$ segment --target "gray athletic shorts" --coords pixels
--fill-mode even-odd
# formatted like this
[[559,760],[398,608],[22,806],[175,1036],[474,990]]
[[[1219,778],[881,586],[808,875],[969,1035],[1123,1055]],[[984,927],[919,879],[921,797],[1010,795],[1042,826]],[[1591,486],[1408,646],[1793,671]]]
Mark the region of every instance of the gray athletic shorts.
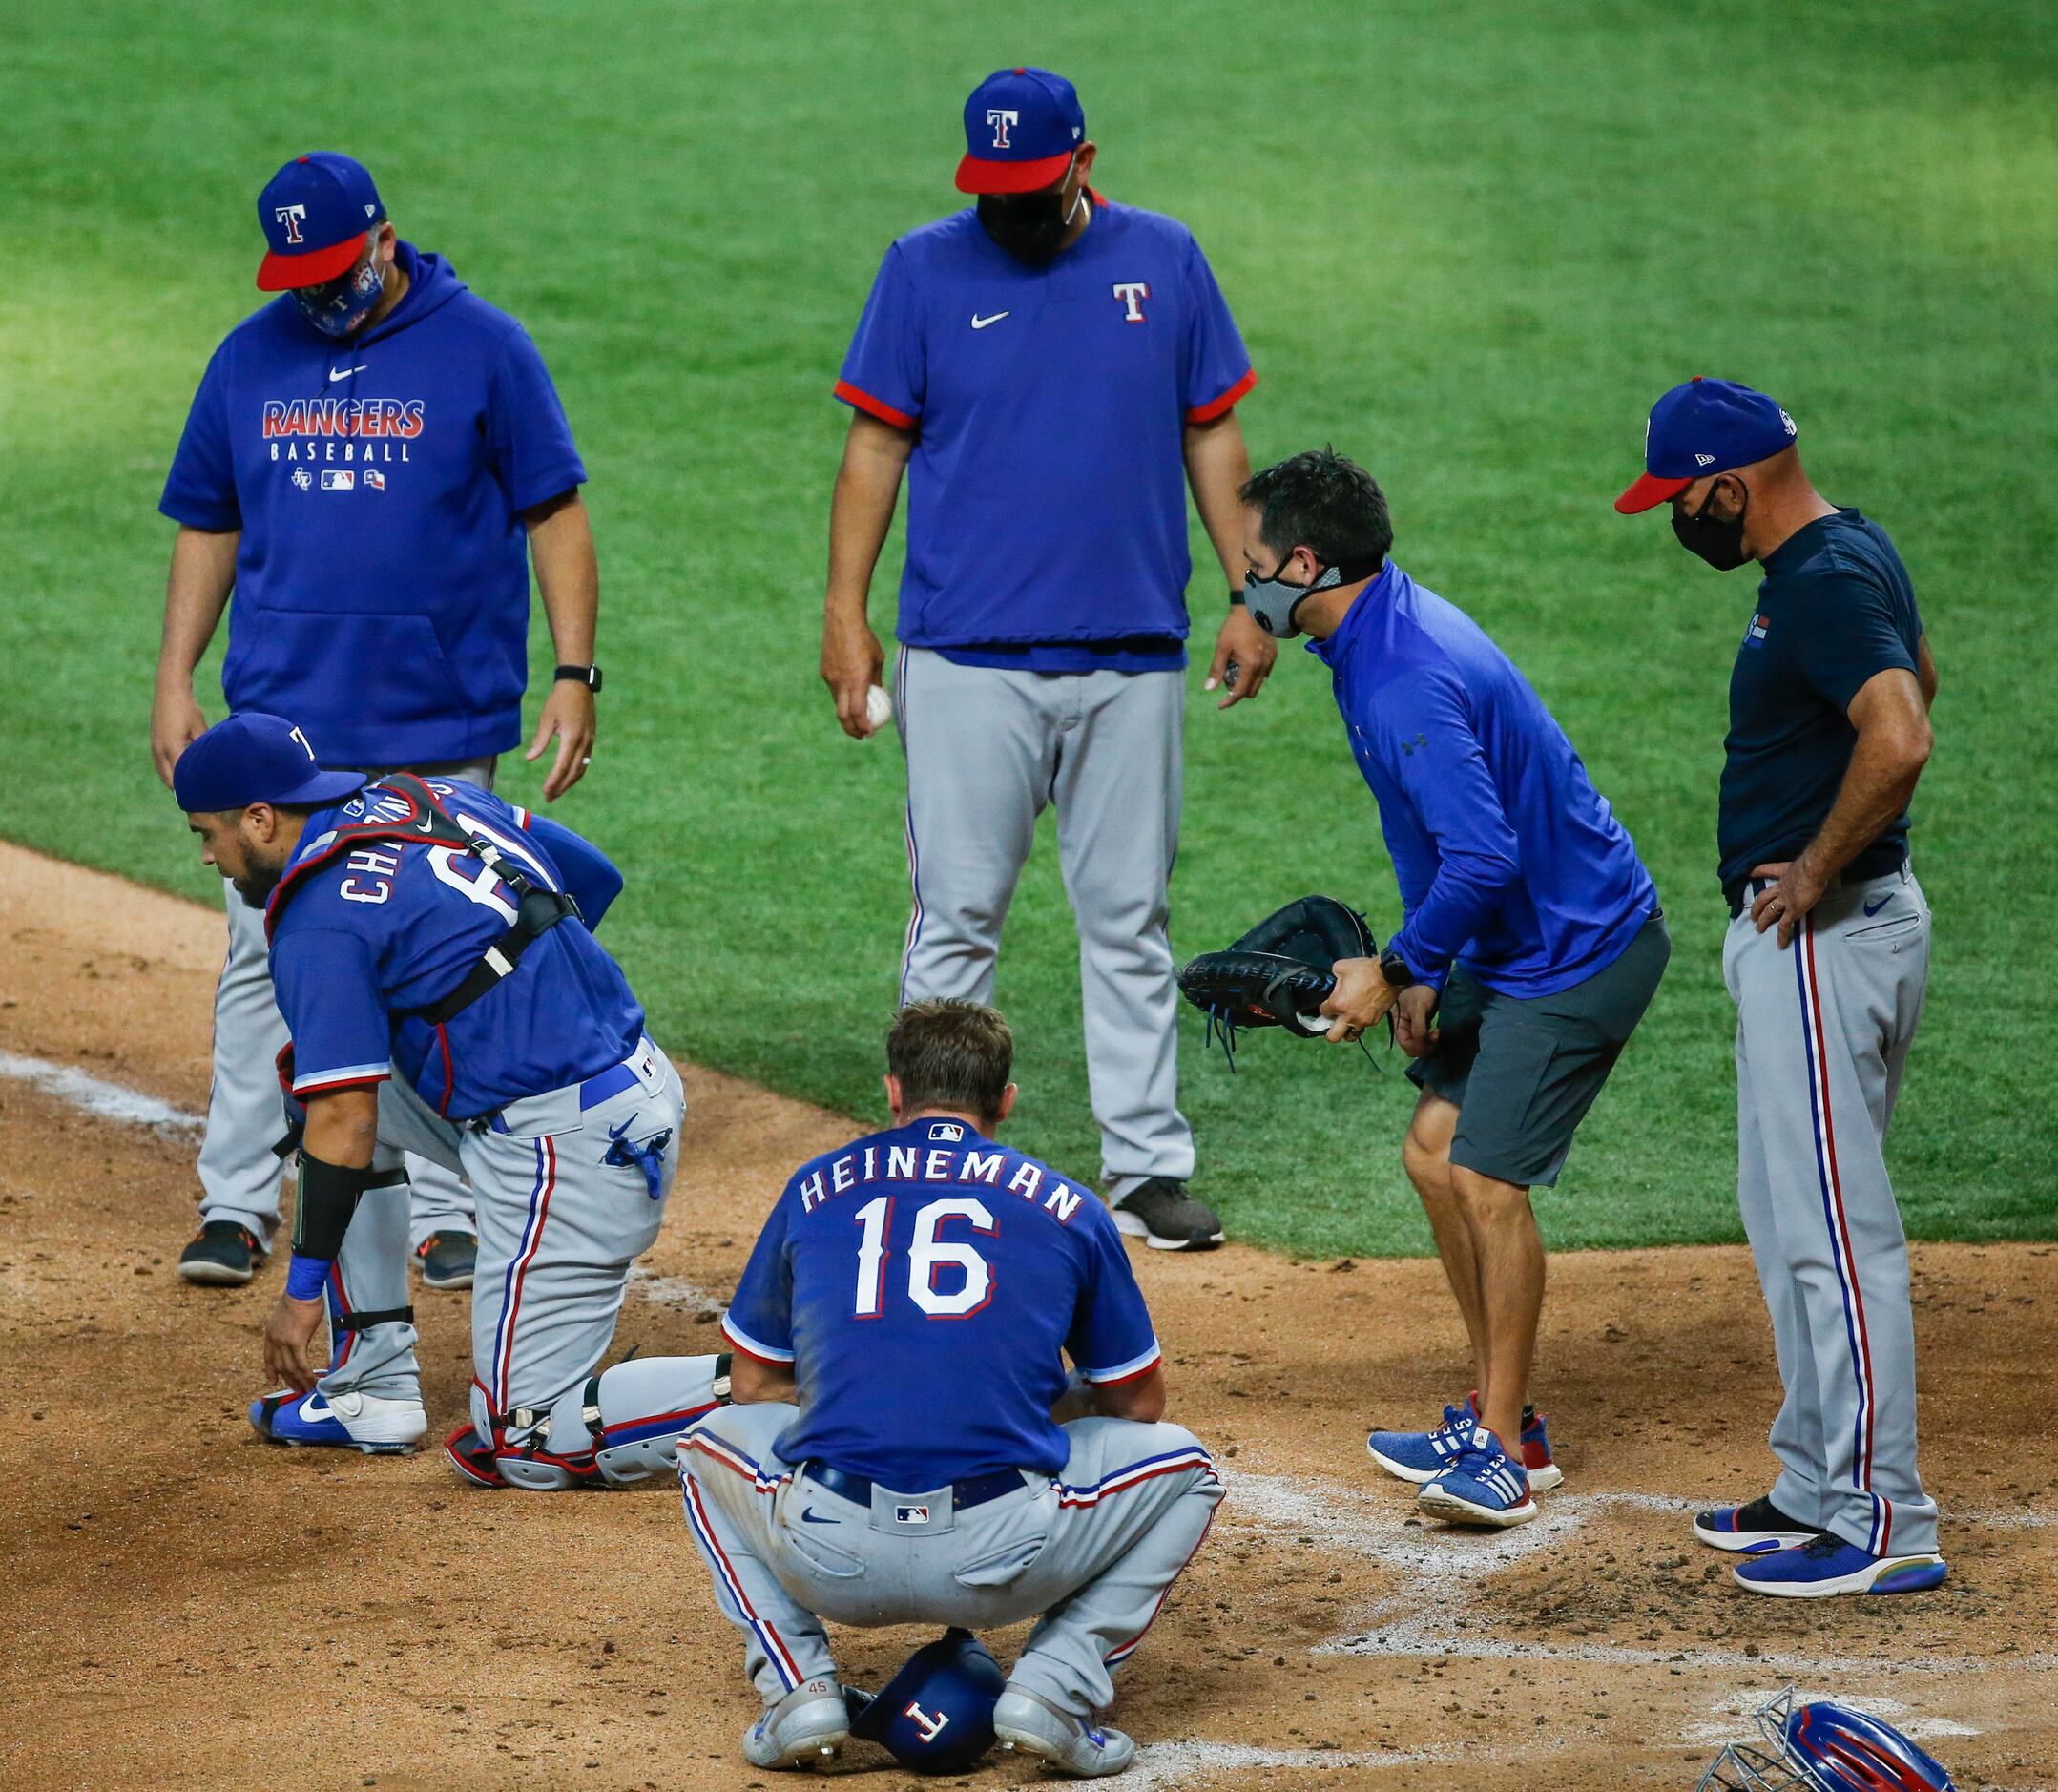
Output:
[[1520,1187],[1554,1185],[1576,1132],[1645,1011],[1670,960],[1670,941],[1661,911],[1651,918],[1618,957],[1596,975],[1553,995],[1522,999],[1492,990],[1459,965],[1446,981],[1437,1016],[1441,1043],[1431,1056],[1409,1063],[1409,1079],[1460,1107],[1450,1156],[1451,1163]]

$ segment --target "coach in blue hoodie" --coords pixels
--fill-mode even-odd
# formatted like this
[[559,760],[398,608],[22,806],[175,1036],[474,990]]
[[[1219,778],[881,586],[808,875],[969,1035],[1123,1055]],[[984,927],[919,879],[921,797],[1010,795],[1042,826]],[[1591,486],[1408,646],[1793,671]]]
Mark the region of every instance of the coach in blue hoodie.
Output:
[[[287,162],[260,195],[259,217],[268,246],[256,284],[278,296],[237,326],[217,350],[198,387],[159,506],[177,523],[152,722],[155,765],[168,785],[179,752],[205,727],[192,677],[227,604],[230,633],[222,683],[228,709],[294,715],[325,767],[436,770],[489,785],[496,756],[521,744],[531,557],[560,665],[527,754],[558,744],[544,794],[554,799],[583,775],[594,737],[596,558],[579,488],[587,476],[539,351],[518,323],[470,293],[447,262],[398,239],[367,170],[343,155],[317,152]],[[200,1161],[202,1229],[179,1262],[189,1281],[246,1282],[278,1218],[279,1100],[271,1063],[285,1035],[269,990],[260,918],[229,893],[231,948],[217,998],[213,1091]],[[439,1173],[417,1177],[413,1246],[430,1286],[468,1286],[473,1240],[465,1192]]]

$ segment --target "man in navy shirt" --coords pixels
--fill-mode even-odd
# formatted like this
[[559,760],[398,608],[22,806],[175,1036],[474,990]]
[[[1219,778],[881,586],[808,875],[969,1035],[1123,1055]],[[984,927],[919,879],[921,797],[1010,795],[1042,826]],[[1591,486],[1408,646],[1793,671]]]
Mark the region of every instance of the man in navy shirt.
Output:
[[[578,490],[586,475],[549,374],[521,325],[469,293],[446,261],[398,239],[368,173],[349,156],[321,152],[287,162],[262,191],[258,215],[269,246],[257,284],[280,295],[234,329],[214,354],[196,397],[159,506],[177,525],[151,728],[156,769],[169,785],[178,754],[205,726],[192,677],[234,592],[223,686],[229,708],[292,715],[330,766],[428,768],[489,786],[496,756],[520,743],[531,556],[561,664],[527,757],[559,741],[544,794],[554,799],[582,776],[592,747],[597,578],[592,534]],[[181,1276],[203,1284],[246,1282],[280,1217],[271,1063],[285,1035],[267,981],[258,918],[230,892],[230,948],[217,994],[213,1087],[200,1162],[202,1230],[179,1260]],[[455,1178],[418,1164],[410,1238],[429,1286],[468,1286],[474,1257],[468,1198]]]
[[1162,1422],[1166,1386],[1157,1342],[1116,1226],[1090,1191],[992,1138],[1015,1101],[1010,1031],[989,1007],[928,1000],[904,1008],[888,1038],[885,1087],[894,1125],[801,1165],[771,1212],[724,1320],[736,1405],[702,1421],[679,1449],[687,1518],[766,1708],[742,1743],[754,1766],[799,1765],[837,1752],[849,1727],[822,1619],[866,1626],[923,1621],[984,1630],[1041,1615],[992,1714],[1000,1740],[1089,1777],[1121,1772],[1134,1745],[1094,1715],[1112,1700],[1111,1674],[1135,1651],[1175,1577],[1203,1539],[1223,1487],[1193,1433]]
[[1631,841],[1563,732],[1521,673],[1471,620],[1389,561],[1392,532],[1383,493],[1362,469],[1329,450],[1301,454],[1258,473],[1243,490],[1247,599],[1253,616],[1280,636],[1302,633],[1329,669],[1355,758],[1375,797],[1405,918],[1380,958],[1340,962],[1331,1039],[1356,1038],[1392,1011],[1421,1094],[1403,1150],[1466,1326],[1479,1381],[1475,1400],[1450,1407],[1434,1432],[1373,1432],[1368,1448],[1383,1469],[1420,1486],[1423,1510],[1453,1521],[1505,1527],[1535,1516],[1531,1490],[1561,1482],[1541,1417],[1526,1406],[1544,1284],[1544,1253],[1528,1192],[1555,1182],[1576,1131],[1654,994],[1670,952],[1654,887]]
[[1737,1007],[1738,1200],[1773,1323],[1784,1399],[1770,1436],[1781,1471],[1768,1495],[1699,1514],[1694,1532],[1706,1544],[1749,1556],[1734,1573],[1747,1590],[1789,1597],[1919,1591],[1943,1583],[1936,1506],[1918,1475],[1914,1339],[1906,1244],[1882,1147],[1925,994],[1932,916],[1908,862],[1909,804],[1929,752],[1937,675],[1908,574],[1885,531],[1854,510],[1840,510],[1819,494],[1800,465],[1795,420],[1771,398],[1731,381],[1694,379],[1665,393],[1649,416],[1645,472],[1616,502],[1627,514],[1669,505],[1679,543],[1720,571],[1757,562],[1762,575],[1736,656],[1718,814],[1718,870],[1732,917],[1723,953],[1726,983]]
[[[645,1358],[600,1370],[633,1261],[655,1242],[676,1170],[684,1094],[619,969],[591,933],[623,883],[606,858],[572,833],[457,781],[321,771],[301,729],[263,712],[243,712],[198,736],[175,766],[175,789],[209,861],[264,913],[273,982],[291,1037],[279,1074],[304,1114],[292,1270],[264,1328],[265,1366],[287,1386],[252,1404],[250,1422],[268,1441],[394,1454],[411,1449],[426,1430],[401,1244],[407,1218],[401,1148],[464,1170],[477,1193],[480,1240],[470,1422],[445,1440],[450,1463],[473,1484],[548,1490],[638,1481],[666,1466],[686,1426],[718,1403],[723,1367],[717,1358]],[[306,1349],[325,1314],[332,1360],[318,1376]]]
[[[845,732],[862,739],[875,727],[883,650],[866,619],[867,591],[905,472],[909,508],[892,700],[907,761],[906,842],[913,890],[900,996],[988,999],[1005,918],[1042,809],[1056,805],[1060,860],[1080,939],[1086,1052],[1106,1193],[1124,1231],[1162,1249],[1206,1248],[1221,1237],[1217,1217],[1185,1190],[1195,1164],[1192,1133],[1176,1103],[1176,997],[1166,919],[1180,809],[1188,485],[1232,587],[1238,585],[1236,490],[1249,464],[1234,407],[1257,379],[1216,280],[1191,232],[1171,218],[1111,202],[1088,185],[1096,153],[1071,83],[1045,70],[997,71],[967,100],[958,185],[977,205],[905,235],[886,252],[835,389],[854,412],[835,490],[821,667]],[[1223,707],[1258,694],[1277,651],[1232,597],[1206,686],[1227,685]]]

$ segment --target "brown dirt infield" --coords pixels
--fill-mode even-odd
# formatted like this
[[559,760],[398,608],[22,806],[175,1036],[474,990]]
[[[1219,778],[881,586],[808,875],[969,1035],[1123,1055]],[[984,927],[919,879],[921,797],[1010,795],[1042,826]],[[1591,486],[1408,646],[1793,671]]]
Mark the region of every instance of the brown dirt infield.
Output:
[[[1464,1386],[1460,1339],[1431,1261],[1295,1264],[1243,1248],[1138,1262],[1170,1357],[1175,1414],[1214,1446],[1231,1482],[1220,1523],[1126,1677],[1115,1719],[1148,1746],[1125,1786],[1686,1787],[1752,1702],[1790,1680],[1868,1703],[1923,1737],[1966,1787],[2058,1785],[2050,1387],[2058,1247],[1925,1247],[1917,1253],[1926,1469],[1945,1509],[1946,1589],[1900,1599],[1776,1602],[1744,1595],[1685,1527],[1693,1503],[1761,1491],[1776,1384],[1757,1286],[1740,1249],[1569,1255],[1554,1259],[1539,1378],[1569,1479],[1535,1525],[1493,1538],[1417,1523],[1408,1490],[1372,1471],[1361,1448],[1366,1422],[1412,1422]],[[193,1221],[192,1132],[91,1111],[95,1084],[52,1085],[26,1060],[71,1068],[192,1114],[204,1102],[209,994],[222,947],[219,914],[8,847],[0,856],[0,1483],[5,1486],[0,1683],[13,1713],[0,1784],[742,1787],[781,1783],[744,1765],[735,1740],[755,1708],[669,1490],[545,1498],[467,1490],[433,1453],[400,1461],[265,1448],[242,1423],[277,1269],[234,1292],[187,1287],[172,1267]],[[665,1232],[629,1298],[618,1346],[699,1351],[769,1200],[795,1161],[848,1136],[846,1122],[693,1069],[685,1175]],[[459,1421],[468,1371],[464,1296],[418,1296],[432,1436]],[[845,1677],[874,1684],[920,1637],[892,1631],[839,1635]],[[921,1785],[873,1753],[854,1753],[842,1770],[865,1786]],[[1029,1767],[999,1758],[957,1785],[1016,1784]]]

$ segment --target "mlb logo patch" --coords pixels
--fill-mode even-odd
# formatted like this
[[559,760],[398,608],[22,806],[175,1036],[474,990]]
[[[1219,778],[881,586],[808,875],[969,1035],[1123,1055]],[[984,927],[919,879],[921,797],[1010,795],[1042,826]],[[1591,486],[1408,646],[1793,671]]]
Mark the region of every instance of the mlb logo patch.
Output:
[[961,1142],[965,1136],[965,1129],[961,1124],[940,1121],[932,1124],[928,1131],[928,1137],[933,1141]]
[[383,490],[385,487],[385,480],[383,472],[375,469],[367,469],[364,476],[366,487],[372,490]]
[[916,1505],[897,1505],[894,1510],[894,1517],[897,1525],[913,1527],[927,1526],[930,1521],[930,1507],[925,1504]]
[[356,475],[354,469],[328,469],[321,471],[320,482],[321,488],[325,490],[349,490],[355,488]]
[[1747,630],[1746,646],[1761,647],[1766,639],[1769,629],[1769,619],[1760,613],[1754,615]]

